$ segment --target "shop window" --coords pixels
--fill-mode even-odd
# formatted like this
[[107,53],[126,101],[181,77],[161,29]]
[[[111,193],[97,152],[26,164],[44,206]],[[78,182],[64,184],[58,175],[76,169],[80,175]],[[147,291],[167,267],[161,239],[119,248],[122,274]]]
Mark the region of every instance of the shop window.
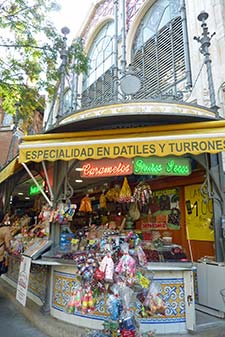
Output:
[[159,0],[152,6],[143,18],[138,29],[133,43],[132,52],[132,69],[140,78],[142,83],[142,87],[139,91],[133,98],[138,99],[154,98],[167,99],[180,99],[185,88],[186,71],[182,21],[181,18],[181,5],[180,0]]

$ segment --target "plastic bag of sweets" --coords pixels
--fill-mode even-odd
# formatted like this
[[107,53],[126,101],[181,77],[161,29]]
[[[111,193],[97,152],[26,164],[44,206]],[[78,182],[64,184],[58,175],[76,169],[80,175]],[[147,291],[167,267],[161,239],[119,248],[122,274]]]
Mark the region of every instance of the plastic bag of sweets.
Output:
[[139,265],[141,266],[145,266],[147,263],[147,258],[145,253],[141,246],[137,246],[135,249],[136,255],[137,253],[138,261]]
[[82,306],[82,312],[83,314],[87,314],[89,312],[93,312],[95,308],[94,306],[94,302],[93,293],[88,283],[83,289]]
[[104,321],[103,326],[103,332],[110,337],[118,337],[120,333],[119,330],[119,325],[118,321],[115,321],[108,319]]
[[119,273],[124,273],[128,276],[133,277],[136,272],[136,262],[129,254],[129,247],[128,243],[123,243],[121,246],[121,251],[123,255],[120,259],[118,264],[115,269],[116,272]]
[[139,325],[137,321],[133,312],[129,309],[123,311],[120,317],[119,323],[121,335],[123,337],[135,337],[137,334],[139,330]]
[[67,304],[66,309],[67,312],[72,314],[73,313],[77,311],[77,310],[81,308],[82,304],[83,291],[80,283],[77,283],[74,288]]
[[160,285],[157,283],[153,281],[150,285],[148,293],[144,303],[144,305],[148,310],[150,314],[160,314],[165,315],[166,306],[165,301],[164,301],[160,291]]
[[104,272],[104,278],[106,282],[111,282],[113,281],[114,271],[114,261],[113,261],[111,253],[112,253],[112,247],[110,244],[106,244],[105,247],[105,255],[102,260],[99,264],[99,270],[102,272]]
[[128,203],[132,200],[131,199],[132,193],[127,179],[125,176],[123,183],[123,184],[118,197],[118,202],[123,203],[129,202]]
[[130,287],[126,286],[123,284],[120,285],[118,289],[122,301],[123,309],[123,310],[127,311],[127,310],[132,308],[135,304],[136,298],[136,296],[134,292]]
[[132,337],[136,336],[138,331],[139,331],[139,325],[131,308],[132,308],[136,305],[137,299],[133,290],[127,286],[121,284],[118,289],[118,291],[120,295],[122,303],[122,307],[123,309],[119,318],[119,327],[122,337]]
[[120,297],[118,293],[114,293],[114,294],[109,295],[109,297],[107,301],[107,304],[108,310],[110,314],[110,319],[114,321],[116,321],[118,320],[121,313],[122,307],[122,303]]

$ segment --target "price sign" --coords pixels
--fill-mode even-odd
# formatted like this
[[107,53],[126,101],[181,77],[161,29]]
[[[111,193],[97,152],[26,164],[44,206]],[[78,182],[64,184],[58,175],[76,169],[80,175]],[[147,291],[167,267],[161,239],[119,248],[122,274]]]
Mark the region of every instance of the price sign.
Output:
[[185,188],[186,220],[186,226],[188,227],[189,239],[191,240],[210,241],[214,241],[214,232],[212,228],[212,219],[213,215],[212,200],[210,199],[204,199],[201,193],[201,184],[186,186]]

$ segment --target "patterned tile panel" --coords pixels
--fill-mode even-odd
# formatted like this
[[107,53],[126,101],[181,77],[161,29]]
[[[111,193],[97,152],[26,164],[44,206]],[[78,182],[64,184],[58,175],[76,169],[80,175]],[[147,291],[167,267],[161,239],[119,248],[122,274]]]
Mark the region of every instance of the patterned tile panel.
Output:
[[[39,298],[42,302],[43,301],[45,297],[46,283],[47,272],[47,268],[46,266],[38,265],[31,265],[31,269],[29,279],[28,291]],[[8,278],[16,283],[17,284],[20,265],[20,257],[9,256],[9,269],[7,275]]]
[[[184,278],[170,278],[166,279],[162,278],[154,278],[155,281],[160,284],[161,288],[161,293],[166,303],[166,314],[162,315],[158,314],[146,319],[141,318],[141,323],[146,324],[149,322],[152,324],[165,323],[176,323],[185,322],[185,312],[184,289]],[[78,283],[75,275],[69,273],[54,271],[53,278],[53,285],[52,304],[53,308],[57,310],[66,312],[66,307],[68,302],[70,298],[71,293]],[[108,316],[107,309],[106,305],[107,295],[102,293],[96,298],[95,305],[95,309],[93,313],[88,312],[87,315],[82,314],[82,312],[78,310],[74,313],[75,315],[98,319],[103,319]]]
[[47,267],[42,265],[32,265],[30,274],[29,281],[28,291],[32,293],[43,301],[44,301],[46,288],[47,276]]

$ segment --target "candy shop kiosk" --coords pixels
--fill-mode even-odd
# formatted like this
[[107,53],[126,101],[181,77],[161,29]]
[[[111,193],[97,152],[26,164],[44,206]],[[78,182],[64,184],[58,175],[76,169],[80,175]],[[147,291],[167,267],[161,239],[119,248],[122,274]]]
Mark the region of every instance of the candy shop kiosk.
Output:
[[[54,162],[54,185],[50,194],[54,195],[54,202],[45,205],[45,215],[50,223],[49,238],[53,243],[52,248],[31,263],[48,267],[49,272],[45,303],[50,305],[50,312],[53,317],[82,327],[95,328],[101,331],[135,336],[139,330],[148,333],[182,333],[196,328],[195,304],[196,298],[194,289],[196,268],[193,262],[206,255],[214,255],[215,215],[214,204],[208,193],[213,176],[210,172],[206,153],[217,153],[221,151],[224,138],[220,135],[224,122],[206,122],[188,124],[163,126],[116,130],[102,130],[100,137],[98,131],[40,135],[25,137],[20,146],[19,161],[27,171],[29,162]],[[213,123],[214,128],[209,138],[209,131]]]

